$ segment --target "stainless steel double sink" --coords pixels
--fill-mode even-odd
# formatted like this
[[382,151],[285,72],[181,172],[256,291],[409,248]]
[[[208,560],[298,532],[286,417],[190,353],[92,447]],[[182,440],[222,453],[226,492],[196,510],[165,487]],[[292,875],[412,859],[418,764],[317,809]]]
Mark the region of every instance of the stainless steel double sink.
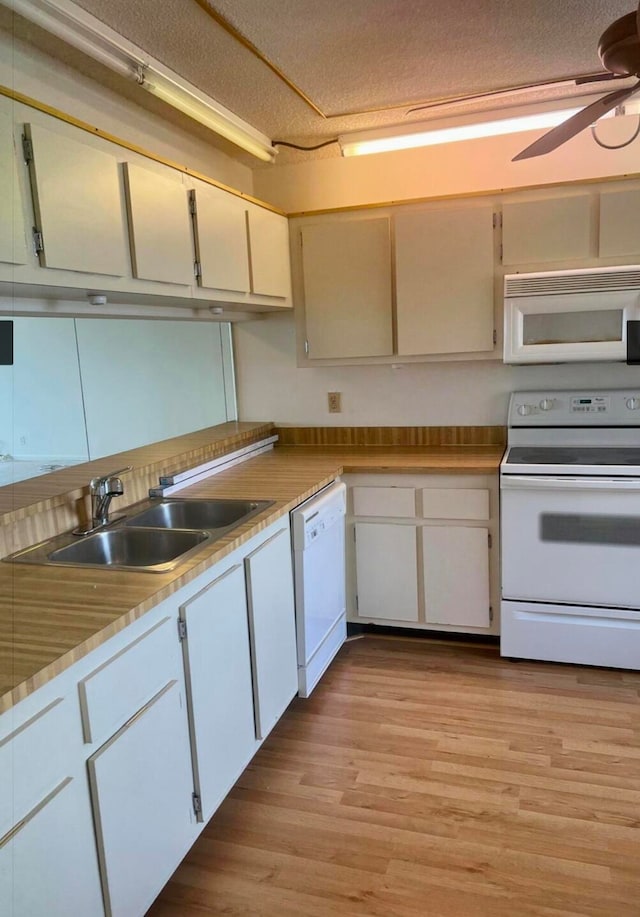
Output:
[[159,500],[149,500],[131,507],[128,514],[117,522],[82,537],[69,534],[58,536],[16,553],[5,559],[11,562],[91,567],[148,572],[168,572],[205,546],[222,537],[271,505],[274,501],[256,501],[225,499],[193,499],[163,498]]

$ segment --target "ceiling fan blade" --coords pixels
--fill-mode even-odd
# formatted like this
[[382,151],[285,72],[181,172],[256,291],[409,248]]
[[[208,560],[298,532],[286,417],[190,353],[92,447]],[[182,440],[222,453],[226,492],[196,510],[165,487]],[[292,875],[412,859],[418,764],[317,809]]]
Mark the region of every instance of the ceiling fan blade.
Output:
[[603,115],[615,108],[640,89],[640,81],[632,87],[618,90],[592,103],[565,121],[548,132],[514,157],[513,162],[531,158],[551,152],[599,119]]

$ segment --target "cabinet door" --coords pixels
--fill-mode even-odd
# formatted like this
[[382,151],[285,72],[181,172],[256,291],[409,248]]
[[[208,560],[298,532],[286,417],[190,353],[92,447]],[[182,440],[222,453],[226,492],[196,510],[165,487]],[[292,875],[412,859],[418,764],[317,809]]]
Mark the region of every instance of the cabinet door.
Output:
[[66,777],[8,834],[0,840],[0,909],[4,917],[70,917],[74,915],[86,917],[100,917],[104,912],[91,810],[86,779]]
[[599,251],[600,257],[632,255],[638,256],[640,252],[640,190],[627,190],[600,193],[600,204]]
[[198,187],[190,192],[194,219],[194,231],[197,261],[200,265],[199,285],[203,287],[245,293],[250,292],[249,258],[247,228],[247,208],[243,200],[219,189]]
[[193,742],[196,791],[200,797],[202,810],[199,820],[208,820],[249,761],[256,747],[249,637],[243,566],[239,564],[224,573],[196,595],[181,606],[180,617],[186,624],[186,638],[183,643],[190,721]]
[[250,635],[251,635],[254,700],[257,739],[265,739],[298,690],[296,634],[290,533],[288,529],[281,529],[245,559]]
[[133,273],[138,279],[184,284],[191,284],[194,280],[194,258],[188,203],[188,193],[182,182],[130,163],[124,163],[124,168]]
[[251,293],[286,299],[291,299],[291,282],[288,221],[286,217],[255,205],[248,205],[248,220],[251,272]]
[[530,201],[508,202],[503,205],[503,248],[502,261],[504,265],[539,263],[589,257],[591,234],[591,197],[587,194],[574,196]]
[[418,621],[416,526],[385,523],[359,523],[355,525],[356,535],[356,567],[358,614],[365,618],[379,618],[385,620]]
[[398,354],[405,355],[460,353],[492,351],[493,347],[494,307],[494,237],[492,208],[476,207],[457,210],[427,211],[400,214],[395,217]]
[[309,358],[335,358],[391,355],[393,350],[391,260],[389,218],[379,218],[326,223],[306,226],[301,231],[306,334]]
[[109,917],[139,917],[144,914],[196,837],[192,804],[193,781],[186,712],[183,705],[178,682],[174,679],[89,759],[88,765],[106,906]]
[[122,276],[129,272],[129,268],[118,162],[115,157],[89,146],[48,130],[38,125],[25,125],[25,132],[33,144],[33,158],[29,165],[37,228],[42,232],[44,248],[40,256],[42,266],[89,273]]
[[486,528],[455,526],[425,526],[422,530],[422,545],[424,576],[425,615],[427,623],[481,627],[490,627],[489,592],[489,534]]
[[27,252],[23,206],[20,193],[17,165],[14,143],[14,123],[8,115],[0,112],[0,261],[15,264],[25,264],[27,257]]

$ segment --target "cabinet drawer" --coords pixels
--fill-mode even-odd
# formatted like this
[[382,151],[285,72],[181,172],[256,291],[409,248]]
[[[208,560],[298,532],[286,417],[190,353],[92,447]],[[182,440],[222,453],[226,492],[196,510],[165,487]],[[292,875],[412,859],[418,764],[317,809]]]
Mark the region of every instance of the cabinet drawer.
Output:
[[353,511],[355,516],[367,516],[411,518],[415,517],[415,488],[393,487],[381,487],[355,486],[353,490]]
[[0,839],[45,798],[72,770],[74,754],[73,730],[79,733],[80,724],[74,705],[62,698],[57,698],[0,741]]
[[489,520],[489,491],[485,489],[439,488],[426,488],[421,490],[422,496],[422,517],[432,519],[456,519]]
[[166,683],[172,672],[178,638],[173,619],[165,617],[150,629],[99,666],[78,684],[85,742],[90,743],[101,742],[108,738],[157,693]]

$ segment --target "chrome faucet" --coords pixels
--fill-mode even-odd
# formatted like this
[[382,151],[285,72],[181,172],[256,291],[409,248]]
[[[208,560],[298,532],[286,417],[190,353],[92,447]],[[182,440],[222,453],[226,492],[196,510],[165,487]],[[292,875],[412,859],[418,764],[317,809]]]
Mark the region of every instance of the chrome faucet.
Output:
[[132,465],[95,478],[91,479],[89,489],[91,500],[91,509],[92,517],[90,525],[73,530],[74,535],[85,535],[119,521],[122,515],[109,520],[109,507],[113,497],[123,495],[124,487],[119,475],[132,470]]

